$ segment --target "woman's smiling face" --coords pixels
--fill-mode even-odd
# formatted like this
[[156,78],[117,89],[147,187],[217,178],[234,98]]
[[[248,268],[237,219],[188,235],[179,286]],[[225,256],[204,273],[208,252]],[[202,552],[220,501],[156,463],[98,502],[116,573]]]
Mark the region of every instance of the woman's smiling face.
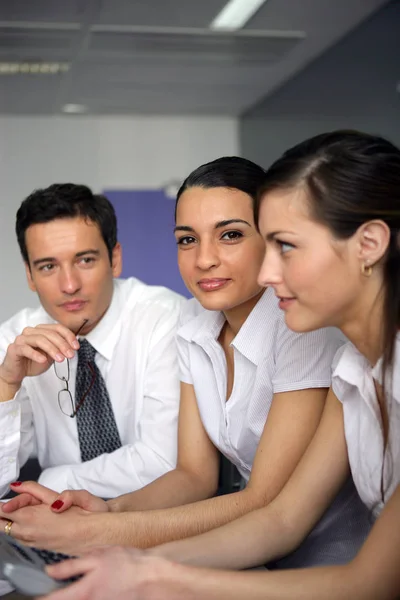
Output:
[[257,279],[264,253],[264,243],[255,226],[252,199],[249,195],[239,190],[223,187],[205,189],[201,187],[190,187],[182,194],[177,205],[175,236],[178,244],[178,263],[181,275],[188,289],[206,309],[226,311],[247,303],[252,304],[262,291]]

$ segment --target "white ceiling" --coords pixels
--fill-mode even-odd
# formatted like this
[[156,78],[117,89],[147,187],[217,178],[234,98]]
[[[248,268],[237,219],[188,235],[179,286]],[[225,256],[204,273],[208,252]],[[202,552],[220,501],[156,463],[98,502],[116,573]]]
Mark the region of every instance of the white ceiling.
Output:
[[69,0],[64,2],[53,0],[0,0],[0,62],[62,61],[70,63],[70,71],[55,75],[12,74],[0,76],[0,114],[59,114],[66,103],[86,104],[89,114],[188,114],[240,115],[273,91],[385,4],[389,0],[268,0],[243,29],[235,33],[215,33],[208,26],[224,5],[226,0]]

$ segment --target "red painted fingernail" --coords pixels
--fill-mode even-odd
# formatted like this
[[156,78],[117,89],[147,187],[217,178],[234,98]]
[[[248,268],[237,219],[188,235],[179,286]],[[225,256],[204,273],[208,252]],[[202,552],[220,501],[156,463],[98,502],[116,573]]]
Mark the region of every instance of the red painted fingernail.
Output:
[[17,481],[10,484],[12,486],[18,486],[22,485],[22,482],[21,481]]
[[53,509],[58,510],[64,505],[64,502],[60,500],[56,500],[51,506]]

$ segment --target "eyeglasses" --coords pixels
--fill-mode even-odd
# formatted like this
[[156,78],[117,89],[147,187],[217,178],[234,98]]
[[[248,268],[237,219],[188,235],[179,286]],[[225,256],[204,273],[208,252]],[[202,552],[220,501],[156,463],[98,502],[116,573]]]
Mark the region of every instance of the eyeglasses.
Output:
[[[58,392],[58,403],[61,411],[67,416],[71,418],[75,417],[78,411],[83,404],[93,386],[96,376],[95,370],[92,364],[88,361],[87,365],[91,373],[91,381],[89,387],[77,404],[73,398],[69,388],[70,370],[70,366],[69,359],[66,358],[62,363],[58,363],[54,362],[54,370],[57,377],[59,379],[65,384],[65,388]],[[79,334],[88,321],[87,318],[79,328],[75,335]]]
[[[87,390],[77,404],[73,398],[69,388],[70,368],[69,359],[66,358],[63,363],[54,363],[54,370],[57,377],[65,384],[65,388],[58,392],[58,402],[60,410],[67,416],[71,418],[75,417],[78,411],[83,404],[93,386],[96,376],[95,370],[92,364],[88,361],[87,366],[91,373],[91,381]],[[59,372],[61,368],[64,368],[64,373]],[[60,366],[65,364],[65,367]]]

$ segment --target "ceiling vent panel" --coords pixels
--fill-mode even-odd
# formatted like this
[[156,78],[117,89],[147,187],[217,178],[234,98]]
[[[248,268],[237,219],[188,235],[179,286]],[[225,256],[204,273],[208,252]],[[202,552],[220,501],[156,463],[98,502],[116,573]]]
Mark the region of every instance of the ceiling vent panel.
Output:
[[88,50],[89,54],[122,55],[129,57],[157,57],[164,58],[168,56],[172,59],[178,56],[187,60],[221,62],[275,62],[281,59],[299,43],[299,37],[283,37],[252,35],[212,34],[182,34],[124,33],[97,32],[92,34]]

